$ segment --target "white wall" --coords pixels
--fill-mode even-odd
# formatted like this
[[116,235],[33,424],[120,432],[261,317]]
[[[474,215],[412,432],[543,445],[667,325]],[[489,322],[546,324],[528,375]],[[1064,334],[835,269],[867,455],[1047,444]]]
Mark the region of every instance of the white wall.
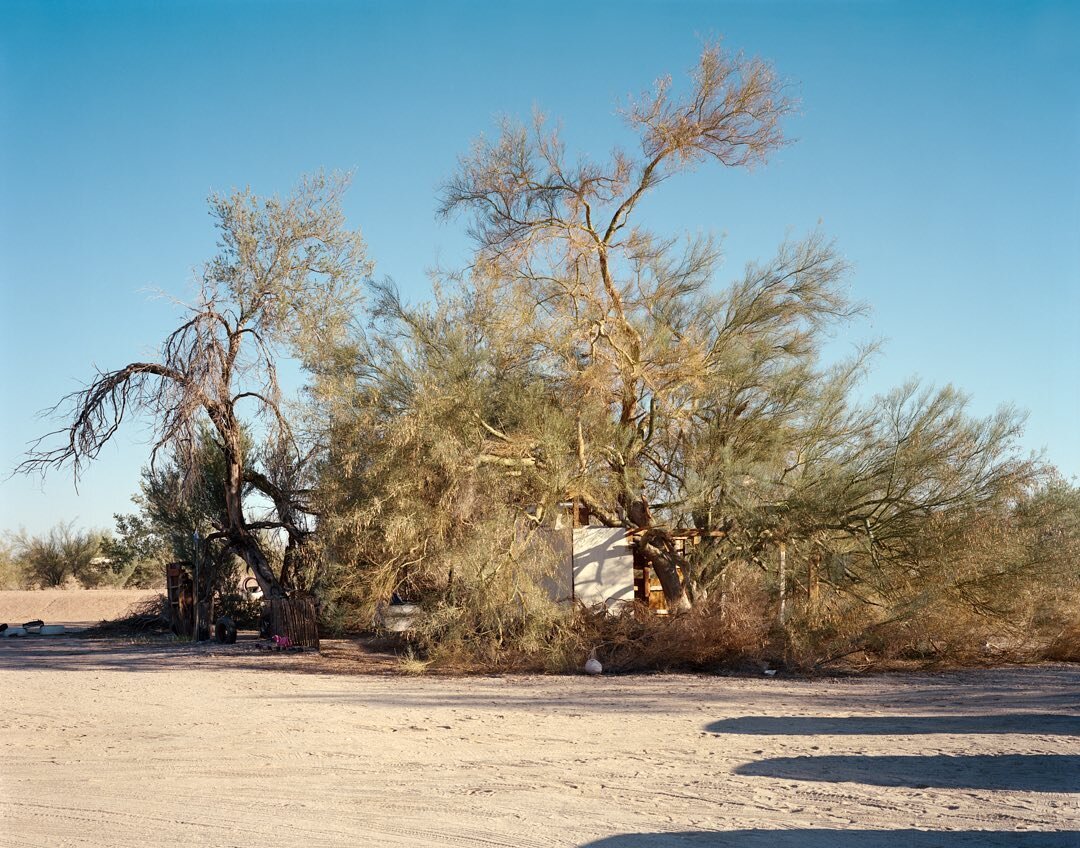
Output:
[[610,609],[632,602],[634,597],[633,551],[627,540],[625,530],[621,528],[588,527],[573,529],[573,561],[572,566],[574,599],[588,606],[602,603]]

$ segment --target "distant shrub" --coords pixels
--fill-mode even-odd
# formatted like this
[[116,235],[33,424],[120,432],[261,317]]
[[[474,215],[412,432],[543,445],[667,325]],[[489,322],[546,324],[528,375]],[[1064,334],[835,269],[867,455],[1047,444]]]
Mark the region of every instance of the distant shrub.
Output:
[[44,534],[32,535],[22,531],[13,537],[14,556],[21,570],[26,584],[39,587],[60,587],[73,580],[88,588],[99,586],[108,575],[107,563],[99,557],[102,535],[96,532],[74,530],[74,522],[59,523]]
[[0,539],[0,590],[14,590],[28,588],[23,568],[20,562],[16,559],[12,546]]

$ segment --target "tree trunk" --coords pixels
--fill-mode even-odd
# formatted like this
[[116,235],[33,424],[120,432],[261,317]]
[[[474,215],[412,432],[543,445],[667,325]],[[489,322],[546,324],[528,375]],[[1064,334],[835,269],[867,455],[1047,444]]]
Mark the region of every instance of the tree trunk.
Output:
[[250,533],[243,531],[232,541],[232,548],[245,562],[251,569],[262,591],[265,598],[286,597],[287,595],[269,563],[266,559],[257,543]]
[[284,554],[282,568],[279,580],[282,590],[286,592],[303,591],[309,588],[308,582],[311,578],[311,570],[312,554],[309,534],[290,531],[288,540]]
[[243,458],[238,426],[234,421],[226,420],[218,424],[218,429],[223,439],[223,452],[226,465],[225,498],[228,522],[228,538],[233,549],[251,569],[266,599],[287,596],[255,537],[249,529],[243,511],[243,489],[244,485]]
[[679,575],[676,563],[671,555],[650,542],[642,541],[647,556],[653,569],[660,581],[669,611],[675,613],[689,610],[693,606],[686,592],[684,584]]
[[786,619],[786,586],[787,582],[786,567],[786,543],[780,541],[779,546],[779,573],[778,577],[779,591],[779,609],[778,616],[780,624],[784,624]]

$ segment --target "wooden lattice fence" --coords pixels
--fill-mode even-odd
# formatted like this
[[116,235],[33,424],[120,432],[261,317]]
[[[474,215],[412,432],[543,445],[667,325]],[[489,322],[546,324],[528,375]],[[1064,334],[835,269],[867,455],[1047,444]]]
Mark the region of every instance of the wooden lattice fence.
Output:
[[320,644],[316,609],[313,599],[306,598],[274,599],[266,600],[266,611],[268,615],[270,635],[285,636],[292,645],[297,645],[318,650]]

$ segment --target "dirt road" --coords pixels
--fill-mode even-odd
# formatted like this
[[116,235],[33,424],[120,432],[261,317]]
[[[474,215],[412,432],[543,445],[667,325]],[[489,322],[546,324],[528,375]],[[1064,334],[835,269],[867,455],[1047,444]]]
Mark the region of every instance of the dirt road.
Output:
[[326,674],[304,656],[249,657],[143,645],[43,637],[0,641],[0,846],[244,846],[485,846],[627,848],[702,846],[805,848],[957,848],[961,846],[1080,846],[1080,668],[1067,666],[841,680],[685,676],[448,678]]
[[123,616],[132,606],[156,597],[160,593],[156,590],[124,589],[46,589],[42,590],[0,590],[0,623],[18,624],[35,619],[41,619],[50,624],[63,624],[75,627],[83,627]]

